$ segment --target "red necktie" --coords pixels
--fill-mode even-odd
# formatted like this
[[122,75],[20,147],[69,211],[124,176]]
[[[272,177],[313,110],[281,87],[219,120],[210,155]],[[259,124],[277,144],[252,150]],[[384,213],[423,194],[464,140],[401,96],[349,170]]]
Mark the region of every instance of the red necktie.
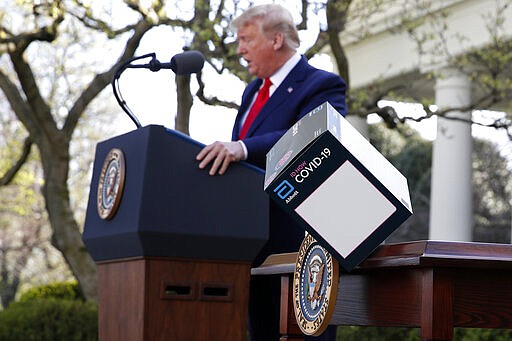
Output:
[[269,78],[265,78],[263,87],[259,91],[256,99],[249,112],[240,132],[239,137],[241,140],[245,137],[249,128],[257,116],[259,112],[269,97],[269,89],[272,84]]

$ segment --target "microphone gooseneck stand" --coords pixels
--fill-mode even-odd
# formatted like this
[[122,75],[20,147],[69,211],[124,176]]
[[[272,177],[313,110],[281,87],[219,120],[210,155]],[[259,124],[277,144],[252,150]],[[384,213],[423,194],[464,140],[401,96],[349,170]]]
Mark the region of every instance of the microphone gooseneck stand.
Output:
[[[114,95],[118,103],[123,110],[135,124],[137,128],[141,128],[140,122],[128,106],[126,102],[122,97],[119,85],[119,80],[122,73],[128,68],[141,68],[148,69],[153,72],[156,72],[162,69],[170,69],[178,75],[182,75],[200,72],[204,64],[204,56],[198,51],[191,50],[176,55],[171,59],[170,63],[162,63],[157,60],[155,52],[136,57],[134,57],[122,63],[115,71],[111,83]],[[132,64],[132,62],[146,58],[151,58],[148,64]]]

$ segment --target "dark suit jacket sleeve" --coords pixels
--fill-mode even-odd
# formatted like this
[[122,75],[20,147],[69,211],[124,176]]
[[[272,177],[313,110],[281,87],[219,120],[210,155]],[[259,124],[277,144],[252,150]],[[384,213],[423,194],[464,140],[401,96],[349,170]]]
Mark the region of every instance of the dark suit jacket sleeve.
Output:
[[265,106],[268,106],[271,113],[266,112],[267,117],[257,124],[253,131],[243,140],[248,150],[248,157],[247,161],[264,169],[266,154],[286,131],[303,116],[323,103],[328,102],[342,115],[346,114],[345,92],[346,84],[338,75],[321,70],[315,69],[306,63],[301,72],[302,62],[283,82],[271,97]]

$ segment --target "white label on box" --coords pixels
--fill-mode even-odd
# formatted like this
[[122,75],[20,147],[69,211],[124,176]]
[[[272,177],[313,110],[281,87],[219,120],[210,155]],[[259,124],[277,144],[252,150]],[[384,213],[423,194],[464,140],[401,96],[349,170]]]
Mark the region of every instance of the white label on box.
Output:
[[332,248],[345,258],[352,252],[385,221],[396,211],[396,207],[366,178],[362,175],[354,165],[347,160],[309,196],[295,210],[317,233],[329,243]]

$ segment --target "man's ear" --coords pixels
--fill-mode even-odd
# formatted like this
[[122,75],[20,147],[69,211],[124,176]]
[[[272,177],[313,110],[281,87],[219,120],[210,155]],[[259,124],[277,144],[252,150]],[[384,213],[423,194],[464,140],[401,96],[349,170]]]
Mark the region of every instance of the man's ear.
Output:
[[273,47],[275,51],[280,50],[284,45],[284,40],[285,38],[283,33],[279,32],[275,34],[273,40]]

